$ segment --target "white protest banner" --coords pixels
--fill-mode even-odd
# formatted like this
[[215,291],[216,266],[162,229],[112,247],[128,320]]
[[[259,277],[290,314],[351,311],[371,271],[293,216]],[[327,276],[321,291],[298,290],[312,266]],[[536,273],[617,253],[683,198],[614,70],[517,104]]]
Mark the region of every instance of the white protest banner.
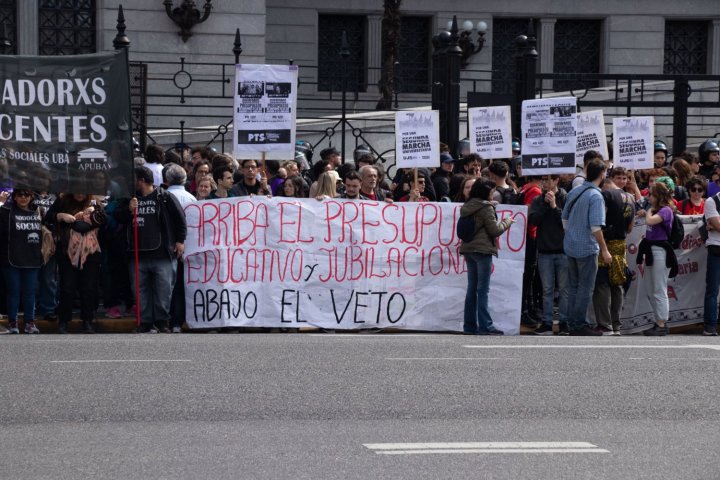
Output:
[[604,123],[604,115],[602,110],[595,110],[586,112],[578,112],[577,117],[576,159],[575,160],[577,166],[582,168],[584,166],[583,159],[586,152],[590,150],[599,151],[604,159],[608,159],[607,141]]
[[527,176],[575,173],[576,135],[577,119],[576,121],[577,101],[576,97],[561,97],[533,100],[526,100],[522,102],[522,142],[521,146],[522,162],[522,175]]
[[643,117],[613,118],[613,162],[615,166],[619,166],[632,170],[653,168],[654,140],[654,117],[650,116]]
[[261,158],[264,151],[268,159],[283,159],[292,158],[295,146],[296,104],[298,76],[298,67],[294,65],[272,65],[238,64],[236,70],[234,109],[234,154],[236,158]]
[[401,168],[434,167],[440,166],[439,137],[439,114],[437,110],[409,112],[405,111],[396,112],[395,123],[396,151],[396,167]]
[[[677,277],[668,280],[668,293],[670,309],[669,326],[676,326],[703,323],[705,280],[707,260],[706,248],[700,238],[698,229],[701,224],[701,216],[680,216],[684,224],[685,237],[680,248],[674,251],[678,258],[679,269]],[[638,219],[633,229],[626,240],[628,265],[637,275],[625,297],[621,318],[623,333],[634,333],[646,329],[652,325],[655,320],[646,290],[645,266],[636,264],[638,246],[645,233],[645,219]]]
[[[192,328],[215,328],[228,326],[293,327],[311,326],[334,329],[391,328],[436,331],[461,331],[467,280],[465,259],[458,251],[460,243],[454,231],[461,204],[441,203],[392,203],[365,201],[239,197],[199,202],[185,206],[188,227],[185,264],[187,323]],[[495,325],[509,334],[519,334],[527,209],[523,206],[500,205],[497,212],[499,219],[510,215],[518,221],[499,239],[499,258],[493,259],[489,307]]]
[[496,106],[488,107],[469,108],[468,113],[471,144],[473,148],[473,152],[478,154],[485,159],[512,158],[511,111],[510,106]]

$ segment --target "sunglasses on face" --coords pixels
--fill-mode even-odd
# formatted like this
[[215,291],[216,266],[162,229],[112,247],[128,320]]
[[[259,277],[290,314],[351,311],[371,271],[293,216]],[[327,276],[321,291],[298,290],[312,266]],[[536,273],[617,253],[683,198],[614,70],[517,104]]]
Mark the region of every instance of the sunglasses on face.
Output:
[[15,195],[17,197],[32,197],[33,195],[31,192],[23,191],[19,192],[16,192]]
[[702,188],[692,188],[691,187],[690,192],[696,192],[703,193],[704,191],[704,189]]

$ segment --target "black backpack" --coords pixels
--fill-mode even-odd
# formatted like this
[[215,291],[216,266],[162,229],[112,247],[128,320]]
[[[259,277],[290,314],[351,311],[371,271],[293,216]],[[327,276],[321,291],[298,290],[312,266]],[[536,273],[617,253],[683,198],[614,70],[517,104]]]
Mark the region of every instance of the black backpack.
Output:
[[507,205],[517,205],[522,204],[522,196],[518,193],[511,187],[505,188],[499,187],[495,190],[500,193],[501,199],[499,203]]
[[456,228],[456,233],[458,238],[464,242],[467,243],[473,240],[476,230],[476,223],[473,215],[459,217]]
[[680,248],[680,247],[685,235],[684,228],[682,221],[677,214],[673,213],[672,225],[670,233],[668,232],[664,221],[662,223],[663,227],[668,235],[668,240],[674,250]]

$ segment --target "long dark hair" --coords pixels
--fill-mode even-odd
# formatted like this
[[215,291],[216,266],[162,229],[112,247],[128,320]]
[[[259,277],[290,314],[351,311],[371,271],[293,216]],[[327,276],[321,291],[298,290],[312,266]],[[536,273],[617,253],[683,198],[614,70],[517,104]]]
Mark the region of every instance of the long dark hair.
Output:
[[59,200],[57,213],[67,213],[74,215],[79,212],[89,207],[91,203],[92,197],[91,195],[85,195],[85,200],[81,202],[76,201],[73,193],[63,193],[59,195]]
[[470,192],[468,200],[475,198],[483,200],[489,201],[491,192],[496,188],[495,183],[488,180],[482,179],[478,179],[473,185]]

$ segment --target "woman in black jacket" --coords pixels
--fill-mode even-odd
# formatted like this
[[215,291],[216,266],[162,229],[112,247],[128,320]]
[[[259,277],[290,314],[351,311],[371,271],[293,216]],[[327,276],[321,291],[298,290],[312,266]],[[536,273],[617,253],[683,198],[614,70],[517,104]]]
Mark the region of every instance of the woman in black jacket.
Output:
[[46,215],[45,222],[53,232],[57,241],[56,251],[60,282],[60,298],[58,310],[58,333],[66,333],[67,324],[71,319],[74,300],[78,292],[80,297],[80,316],[83,323],[83,330],[87,333],[94,333],[92,323],[98,303],[98,291],[100,280],[101,250],[98,240],[98,228],[105,224],[106,218],[104,211],[100,205],[95,203],[90,195],[65,193],[58,198]]
[[35,297],[39,270],[43,263],[41,250],[42,242],[41,217],[33,202],[34,194],[28,187],[16,186],[11,195],[12,201],[4,204],[0,210],[0,263],[6,284],[7,306],[9,322],[9,333],[14,334],[20,333],[17,324],[17,316],[21,299],[24,313],[24,332],[30,334],[40,333],[34,322],[35,306]]

